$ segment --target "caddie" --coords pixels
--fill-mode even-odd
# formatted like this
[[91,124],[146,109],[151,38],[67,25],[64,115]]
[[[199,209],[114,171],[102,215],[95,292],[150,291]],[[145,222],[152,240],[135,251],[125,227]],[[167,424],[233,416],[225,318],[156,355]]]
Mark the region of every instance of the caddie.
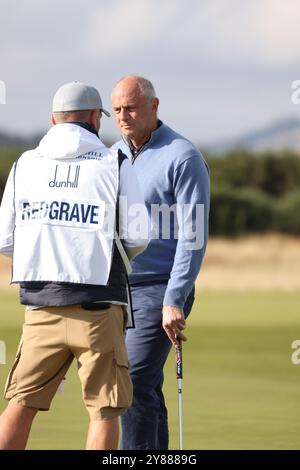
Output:
[[[84,402],[90,418],[86,449],[116,449],[118,444],[118,417],[126,411],[132,400],[132,384],[128,372],[128,358],[123,334],[127,317],[125,308],[128,303],[126,267],[128,260],[146,248],[148,235],[131,229],[132,216],[130,210],[133,204],[146,214],[143,198],[132,166],[123,152],[107,149],[98,136],[102,114],[110,115],[103,107],[100,95],[96,88],[79,82],[71,82],[60,87],[53,98],[52,126],[35,149],[23,153],[13,165],[7,182],[0,209],[0,253],[12,257],[12,282],[20,285],[20,303],[26,305],[23,332],[15,360],[7,380],[4,397],[10,402],[0,418],[0,449],[25,449],[32,422],[38,410],[48,410],[52,400],[72,361],[76,358]],[[126,199],[126,204],[119,204],[121,198]]]

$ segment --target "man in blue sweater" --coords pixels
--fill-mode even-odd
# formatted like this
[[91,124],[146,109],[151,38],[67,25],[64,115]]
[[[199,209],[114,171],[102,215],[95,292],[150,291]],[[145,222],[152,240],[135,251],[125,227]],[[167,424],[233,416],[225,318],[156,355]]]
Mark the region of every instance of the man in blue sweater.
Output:
[[185,319],[190,312],[194,301],[194,283],[199,272],[204,255],[208,237],[209,191],[209,178],[208,169],[202,156],[192,143],[174,131],[160,120],[157,115],[159,102],[152,84],[147,79],[137,76],[126,76],[118,82],[112,91],[112,103],[115,119],[123,138],[114,145],[114,149],[121,149],[131,160],[137,175],[153,225],[153,236],[148,248],[134,259],[130,279],[133,306],[135,317],[135,328],[127,332],[126,341],[131,367],[131,376],[134,387],[134,395],[133,404],[122,418],[122,436],[121,449],[167,449],[169,441],[167,411],[162,390],[163,382],[163,368],[172,345],[177,345],[179,340],[184,340]]

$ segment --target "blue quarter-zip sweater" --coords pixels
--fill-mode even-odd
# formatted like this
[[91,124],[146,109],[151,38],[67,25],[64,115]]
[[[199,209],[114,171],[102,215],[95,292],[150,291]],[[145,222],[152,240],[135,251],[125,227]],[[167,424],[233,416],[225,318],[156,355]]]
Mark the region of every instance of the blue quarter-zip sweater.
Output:
[[[182,308],[193,286],[200,269],[204,255],[208,237],[209,200],[210,195],[209,174],[207,166],[202,156],[193,144],[159,120],[159,125],[150,138],[134,156],[130,144],[123,139],[116,143],[113,148],[119,148],[132,160],[141,188],[144,193],[145,202],[153,223],[157,235],[151,241],[146,250],[135,258],[132,263],[132,271],[129,282],[133,285],[144,283],[149,281],[164,280],[168,281],[167,287],[164,298],[164,305],[171,305]],[[158,219],[153,215],[160,204],[165,204],[170,207],[176,205],[183,217],[170,217],[170,236],[163,232],[162,225],[157,223]],[[198,243],[189,236],[188,226],[196,233],[195,238],[202,241]],[[174,235],[176,231],[176,219],[179,226],[178,236]],[[186,216],[190,209],[192,218]],[[197,204],[203,205],[196,209]]]

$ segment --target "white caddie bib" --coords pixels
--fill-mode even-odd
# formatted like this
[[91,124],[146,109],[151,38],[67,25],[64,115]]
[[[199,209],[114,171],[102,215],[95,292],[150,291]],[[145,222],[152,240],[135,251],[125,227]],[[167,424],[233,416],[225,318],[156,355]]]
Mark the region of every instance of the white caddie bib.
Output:
[[110,271],[114,236],[119,175],[118,160],[112,151],[102,148],[79,157],[58,160],[41,157],[36,149],[26,153],[17,161],[15,173],[15,200],[16,224],[14,234],[13,274],[12,282],[33,281],[46,281],[106,285]]

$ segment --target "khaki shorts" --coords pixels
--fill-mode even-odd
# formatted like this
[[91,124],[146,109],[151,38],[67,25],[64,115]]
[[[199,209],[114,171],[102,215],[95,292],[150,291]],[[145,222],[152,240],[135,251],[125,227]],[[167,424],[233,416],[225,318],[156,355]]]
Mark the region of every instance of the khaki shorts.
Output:
[[107,420],[122,415],[130,405],[132,401],[132,384],[128,371],[128,358],[123,334],[125,318],[122,306],[112,305],[107,309],[92,311],[83,309],[80,305],[61,307],[52,307],[26,311],[22,337],[13,366],[9,374],[5,390],[5,398],[11,402],[43,410],[48,410],[58,387],[75,357],[78,365],[78,372],[82,387],[83,399],[91,420]]

